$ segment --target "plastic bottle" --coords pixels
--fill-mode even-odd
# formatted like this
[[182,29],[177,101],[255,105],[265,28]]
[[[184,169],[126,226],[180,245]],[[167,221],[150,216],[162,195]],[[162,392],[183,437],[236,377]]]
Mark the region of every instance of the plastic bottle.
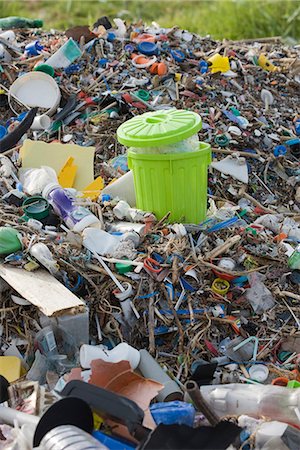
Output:
[[82,55],[82,53],[79,47],[75,41],[71,37],[67,42],[54,53],[46,62],[46,64],[54,68],[67,68],[75,60]]
[[3,30],[13,29],[26,28],[39,28],[43,27],[43,21],[39,19],[32,19],[20,17],[12,16],[10,17],[0,18],[0,28]]
[[299,426],[299,418],[297,414],[300,407],[300,389],[289,389],[285,387],[266,385],[259,385],[237,384],[232,383],[225,385],[211,385],[201,386],[200,390],[205,399],[217,415],[221,417],[228,415],[240,415],[245,414],[254,417],[264,416],[271,419]]
[[70,229],[76,232],[80,232],[84,229],[90,226],[98,224],[100,225],[100,222],[98,218],[86,208],[79,206],[75,204],[75,199],[68,195],[68,192],[59,185],[55,183],[50,183],[44,188],[43,193],[43,197],[47,199],[52,206],[54,210],[64,221],[68,227]]

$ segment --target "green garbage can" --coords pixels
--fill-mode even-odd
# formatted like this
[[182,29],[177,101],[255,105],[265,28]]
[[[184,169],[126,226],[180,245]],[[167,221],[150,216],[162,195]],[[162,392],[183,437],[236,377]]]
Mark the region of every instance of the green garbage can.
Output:
[[206,143],[199,143],[194,139],[194,146],[191,152],[189,147],[191,138],[201,129],[202,123],[199,115],[190,111],[172,109],[152,112],[141,115],[127,121],[118,128],[117,133],[119,142],[129,147],[128,156],[128,166],[133,172],[137,207],[143,210],[153,212],[159,220],[170,211],[170,222],[199,223],[205,219],[207,203],[207,168],[211,161],[211,152],[210,145]]

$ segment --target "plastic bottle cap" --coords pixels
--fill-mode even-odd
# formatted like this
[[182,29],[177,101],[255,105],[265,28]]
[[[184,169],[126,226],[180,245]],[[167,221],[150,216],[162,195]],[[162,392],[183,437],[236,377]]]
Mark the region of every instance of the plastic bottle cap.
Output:
[[139,52],[148,56],[157,55],[158,53],[158,47],[155,43],[147,41],[143,41],[139,43],[137,47]]
[[108,32],[107,36],[107,40],[110,42],[114,41],[116,37],[116,34],[112,32]]
[[128,272],[131,272],[133,268],[132,263],[131,265],[129,261],[127,264],[125,260],[124,263],[116,263],[115,267],[116,267],[117,272],[120,274],[124,274]]
[[191,111],[181,110],[175,110],[161,110],[153,112],[149,112],[133,118],[124,123],[118,128],[117,133],[118,141],[124,145],[135,147],[144,147],[165,145],[169,145],[185,139],[195,134],[201,129],[202,125],[201,117],[197,114]]
[[111,196],[108,194],[102,194],[102,197],[101,198],[102,202],[107,202],[111,200]]
[[183,51],[179,50],[171,50],[170,53],[173,58],[176,62],[183,62],[185,59],[185,55]]
[[226,135],[222,134],[223,135],[217,135],[214,140],[216,144],[220,146],[221,147],[226,147],[228,145],[229,141],[228,137]]
[[101,58],[103,59],[99,59],[98,62],[99,66],[104,67],[105,67],[108,62],[108,59],[106,58]]
[[287,148],[283,145],[279,145],[275,147],[273,153],[275,157],[284,156],[287,152]]
[[55,72],[53,67],[49,65],[45,64],[40,64],[34,68],[34,71],[38,71],[43,72],[52,77],[54,77],[54,74]]
[[230,283],[226,280],[220,278],[216,278],[213,282],[212,285],[212,291],[220,295],[224,295],[229,291],[230,287]]
[[49,209],[50,207],[48,201],[44,198],[40,196],[31,196],[33,197],[26,198],[24,201],[22,206],[27,217],[29,217],[38,220],[42,219],[48,216],[49,214]]
[[141,89],[137,91],[136,96],[145,101],[148,101],[150,97],[150,95],[148,91]]

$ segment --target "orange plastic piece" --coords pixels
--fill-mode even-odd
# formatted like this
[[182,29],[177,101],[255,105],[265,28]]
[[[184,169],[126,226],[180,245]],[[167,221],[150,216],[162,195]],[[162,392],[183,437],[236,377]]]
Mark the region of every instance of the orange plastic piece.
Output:
[[274,237],[274,242],[277,242],[278,243],[282,241],[288,237],[288,235],[286,233],[282,232],[281,233]]
[[153,35],[148,33],[145,33],[138,35],[132,38],[133,42],[137,43],[144,42],[149,42],[154,43],[156,39],[157,38]]
[[271,383],[273,385],[279,386],[283,386],[283,387],[287,386],[289,380],[288,379],[288,378],[283,377],[280,377],[273,379]]
[[166,64],[162,62],[158,64],[157,70],[157,74],[160,76],[166,75],[168,71],[168,68]]

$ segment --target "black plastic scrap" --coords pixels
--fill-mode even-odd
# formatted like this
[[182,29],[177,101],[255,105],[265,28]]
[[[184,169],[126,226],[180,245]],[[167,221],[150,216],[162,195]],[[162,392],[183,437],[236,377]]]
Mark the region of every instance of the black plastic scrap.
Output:
[[10,133],[0,140],[0,153],[2,153],[12,148],[19,142],[22,137],[31,126],[37,113],[38,109],[36,106],[29,111],[25,117],[15,129]]
[[233,443],[240,433],[242,429],[233,423],[225,421],[220,421],[215,427],[207,426],[198,428],[194,428],[184,425],[168,425],[160,424],[149,436],[146,441],[138,446],[138,450],[179,450],[183,449],[222,450],[228,449],[229,445]]

